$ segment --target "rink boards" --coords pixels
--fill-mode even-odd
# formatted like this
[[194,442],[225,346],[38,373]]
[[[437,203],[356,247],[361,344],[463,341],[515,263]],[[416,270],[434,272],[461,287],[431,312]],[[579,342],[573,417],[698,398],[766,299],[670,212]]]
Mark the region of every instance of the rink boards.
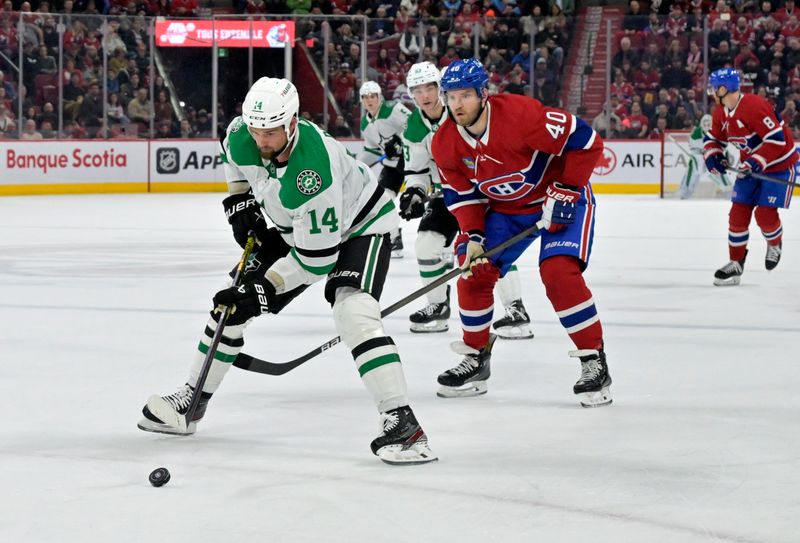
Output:
[[[210,139],[184,140],[71,140],[5,141],[0,162],[0,195],[91,193],[183,192],[224,191],[226,187],[218,151],[218,141]],[[658,194],[660,190],[662,145],[660,140],[608,140],[591,179],[596,193],[641,194]],[[341,141],[354,154],[364,146],[361,140],[351,139]]]

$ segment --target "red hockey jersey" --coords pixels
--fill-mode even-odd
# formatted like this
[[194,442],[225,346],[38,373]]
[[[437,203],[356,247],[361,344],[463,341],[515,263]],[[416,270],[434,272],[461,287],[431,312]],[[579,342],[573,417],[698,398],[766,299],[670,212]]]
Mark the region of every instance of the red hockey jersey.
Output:
[[546,107],[537,100],[512,94],[490,96],[487,104],[488,122],[485,132],[478,140],[450,118],[441,125],[432,139],[432,155],[440,173],[444,198],[448,208],[457,218],[462,231],[477,230],[484,231],[484,217],[487,207],[506,214],[530,214],[539,212],[545,196],[546,187],[556,181],[578,187],[586,186],[603,149],[602,139],[586,122],[563,110]]
[[753,94],[742,94],[737,105],[731,110],[719,104],[712,113],[712,126],[704,139],[704,157],[707,158],[716,153],[722,153],[726,142],[733,144],[740,152],[740,163],[750,157],[760,163],[764,172],[775,172],[792,168],[799,158],[789,127],[781,120],[768,100]]

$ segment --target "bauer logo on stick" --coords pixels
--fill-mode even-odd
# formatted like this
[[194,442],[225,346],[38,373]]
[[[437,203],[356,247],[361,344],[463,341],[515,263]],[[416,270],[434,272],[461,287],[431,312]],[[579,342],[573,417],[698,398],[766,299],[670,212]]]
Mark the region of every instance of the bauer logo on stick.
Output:
[[300,172],[297,177],[297,187],[300,192],[306,195],[312,195],[319,191],[322,185],[322,179],[320,175],[313,170],[308,169]]

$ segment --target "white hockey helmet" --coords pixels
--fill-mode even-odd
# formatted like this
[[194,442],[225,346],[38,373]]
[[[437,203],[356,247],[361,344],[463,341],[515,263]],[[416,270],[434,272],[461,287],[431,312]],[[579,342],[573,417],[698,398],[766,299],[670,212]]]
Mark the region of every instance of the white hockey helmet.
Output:
[[252,128],[267,129],[283,126],[288,137],[292,119],[298,116],[299,106],[299,96],[296,88],[288,79],[263,77],[254,83],[246,95],[242,108],[242,119],[247,126]]
[[359,96],[362,97],[369,95],[376,94],[382,99],[383,97],[382,89],[378,83],[373,81],[368,81],[363,83],[359,91]]
[[406,84],[410,92],[413,88],[413,87],[429,83],[436,83],[438,87],[441,78],[441,74],[438,68],[430,62],[425,61],[414,64],[407,73]]
[[712,123],[712,116],[709,114],[704,114],[700,120],[700,126],[703,133],[707,133],[711,129]]

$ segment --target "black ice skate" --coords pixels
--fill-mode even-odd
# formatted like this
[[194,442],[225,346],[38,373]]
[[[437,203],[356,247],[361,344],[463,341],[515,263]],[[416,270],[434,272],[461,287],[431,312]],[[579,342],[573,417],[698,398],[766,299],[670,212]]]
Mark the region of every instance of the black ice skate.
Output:
[[444,332],[448,331],[449,327],[447,322],[450,316],[450,286],[446,286],[446,300],[441,303],[432,303],[410,315],[409,319],[411,322],[410,331],[416,333],[425,333]]
[[489,341],[485,347],[479,351],[467,346],[462,342],[455,342],[451,346],[456,353],[465,355],[461,363],[438,376],[438,382],[441,386],[436,396],[444,398],[476,396],[487,393],[487,381],[491,374],[490,367],[491,351],[497,336],[491,333]]
[[782,251],[782,242],[780,242],[776,245],[768,245],[766,254],[765,259],[765,266],[768,271],[773,270],[778,264],[780,260]]
[[200,421],[204,415],[209,400],[213,394],[203,392],[199,403],[190,423],[186,426],[185,416],[191,403],[194,390],[190,385],[185,384],[175,393],[165,396],[151,396],[142,410],[144,417],[137,425],[139,429],[152,432],[179,435],[192,435],[196,429],[196,423]]
[[569,352],[570,356],[580,358],[582,368],[580,377],[573,387],[573,391],[579,398],[582,407],[598,407],[612,404],[610,389],[612,382],[606,363],[606,356],[603,350],[584,349]]
[[422,464],[439,460],[429,447],[427,436],[417,421],[413,412],[409,406],[404,406],[381,413],[382,419],[382,433],[370,443],[372,452],[384,462],[393,465],[407,465]]
[[492,326],[498,336],[504,339],[528,339],[534,337],[530,324],[530,318],[526,311],[521,299],[512,301],[505,309],[505,316],[494,322]]
[[391,239],[391,258],[397,258],[395,259],[403,258],[403,249],[404,249],[402,237],[402,230],[398,229],[396,232],[392,232]]
[[739,261],[731,261],[715,272],[714,286],[731,286],[740,284],[742,274],[745,261],[747,254],[747,250],[744,257]]

